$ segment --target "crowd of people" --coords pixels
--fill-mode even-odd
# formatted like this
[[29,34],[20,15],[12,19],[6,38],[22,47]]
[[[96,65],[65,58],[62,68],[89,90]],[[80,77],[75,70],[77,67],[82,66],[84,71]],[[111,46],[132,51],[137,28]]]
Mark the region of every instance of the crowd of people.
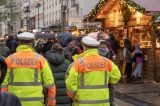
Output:
[[[22,32],[24,33],[19,33],[16,37],[10,36],[0,39],[0,65],[0,79],[1,90],[0,97],[0,106],[43,106],[44,104],[47,106],[72,106],[72,104],[75,106],[114,106],[114,89],[113,85],[117,83],[120,80],[122,72],[118,69],[118,65],[116,65],[117,56],[120,46],[118,40],[114,37],[113,33],[106,34],[105,32],[96,32],[84,35],[80,35],[77,37],[73,36],[69,36],[64,42],[56,36],[46,39],[35,39],[35,34],[27,32]],[[124,42],[124,60],[123,64],[124,70],[125,75],[127,75],[127,80],[133,80],[141,78],[141,74],[143,58],[143,53],[140,49],[140,45],[136,42],[134,50],[131,42],[127,37]],[[132,63],[137,61],[136,67],[134,72],[132,74]],[[3,93],[8,92],[10,93]]]

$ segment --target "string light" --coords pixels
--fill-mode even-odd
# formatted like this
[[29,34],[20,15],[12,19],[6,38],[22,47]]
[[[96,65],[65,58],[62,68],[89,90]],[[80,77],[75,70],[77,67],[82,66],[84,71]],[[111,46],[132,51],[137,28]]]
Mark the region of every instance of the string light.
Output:
[[[136,10],[141,13],[144,14],[146,13],[146,9],[133,1],[134,0],[120,0],[120,4],[126,4],[130,9],[131,10],[133,11],[131,12],[135,12]],[[89,20],[93,17],[96,16],[96,15],[102,8],[106,3],[108,0],[100,0],[99,3],[94,7],[96,8],[93,8],[91,12],[88,14],[84,20],[87,21],[85,20]]]
[[[143,14],[147,13],[146,12],[146,9],[133,1],[134,0],[121,0],[121,3],[124,4],[125,4],[131,9],[133,8],[134,9]],[[130,8],[130,7],[131,7],[131,8]]]
[[84,20],[87,21],[85,20],[89,20],[97,14],[101,9],[104,4],[105,6],[105,4],[107,0],[100,0],[99,3],[94,7],[96,8],[93,8],[91,12],[88,14]]

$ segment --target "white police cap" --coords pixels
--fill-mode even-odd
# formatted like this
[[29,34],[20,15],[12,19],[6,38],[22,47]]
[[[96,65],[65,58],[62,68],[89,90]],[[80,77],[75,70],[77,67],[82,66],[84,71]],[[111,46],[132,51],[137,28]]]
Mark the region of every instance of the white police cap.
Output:
[[19,40],[31,40],[35,39],[35,34],[28,32],[24,32],[18,35],[17,36]]
[[88,36],[86,36],[82,38],[82,41],[84,45],[91,47],[96,47],[100,45],[100,44],[97,40],[92,37]]

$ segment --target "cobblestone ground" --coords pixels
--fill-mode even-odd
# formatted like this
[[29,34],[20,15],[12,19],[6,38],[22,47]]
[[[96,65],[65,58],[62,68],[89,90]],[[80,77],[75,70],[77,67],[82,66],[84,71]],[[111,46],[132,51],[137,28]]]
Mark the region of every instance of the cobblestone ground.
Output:
[[117,106],[160,106],[160,84],[119,84],[115,86],[116,96],[116,102]]
[[116,106],[137,106],[126,102],[119,99],[115,99],[115,102]]

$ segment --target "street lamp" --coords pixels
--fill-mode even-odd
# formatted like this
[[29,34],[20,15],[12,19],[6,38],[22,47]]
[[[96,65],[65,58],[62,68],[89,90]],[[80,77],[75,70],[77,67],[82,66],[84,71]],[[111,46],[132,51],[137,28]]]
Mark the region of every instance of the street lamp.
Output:
[[65,31],[66,23],[66,13],[68,0],[62,0],[61,3],[61,13],[62,27],[62,31],[64,32]]
[[39,8],[42,6],[40,5],[42,4],[38,3],[37,2],[36,7],[38,10],[38,30],[40,28],[39,25]]
[[30,14],[29,13],[31,12],[29,6],[25,6],[27,7],[24,7],[25,18],[26,24],[25,23],[26,27],[26,30],[29,31],[29,24]]

